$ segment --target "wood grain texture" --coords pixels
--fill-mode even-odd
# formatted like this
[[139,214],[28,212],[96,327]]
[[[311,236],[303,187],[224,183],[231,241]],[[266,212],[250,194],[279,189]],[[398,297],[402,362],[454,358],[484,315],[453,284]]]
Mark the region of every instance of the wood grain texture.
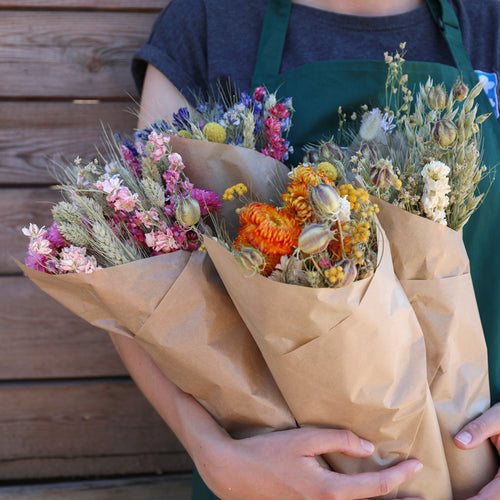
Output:
[[158,11],[168,4],[170,0],[0,0],[0,8],[12,8],[16,9],[27,8],[62,9],[85,9],[108,10],[139,10]]
[[125,376],[127,373],[107,334],[103,330],[93,327],[66,309],[22,275],[12,277],[0,277],[0,380],[52,379]]
[[0,468],[2,479],[22,477],[26,478],[121,474],[190,470],[191,464],[181,445],[131,381],[109,380],[104,379],[95,381],[60,382],[27,384],[0,384],[0,400],[2,404],[0,415]]
[[49,171],[50,160],[62,158],[71,161],[77,156],[90,160],[96,155],[96,147],[100,147],[104,133],[102,127],[131,136],[137,121],[135,113],[137,106],[131,101],[87,103],[59,102],[54,101],[40,102],[16,102],[0,102],[0,111],[2,118],[2,127],[0,127],[0,184],[27,184],[31,185],[53,183],[54,178]]
[[27,226],[31,223],[47,227],[52,223],[51,206],[62,198],[59,191],[45,188],[21,189],[0,189],[0,212],[2,216],[0,220],[0,274],[20,274],[20,270],[12,259],[13,257],[23,262],[29,240],[22,232],[22,227]]
[[143,499],[152,500],[189,500],[191,496],[191,475],[168,475],[158,477],[154,476],[139,478],[129,478],[114,480],[90,481],[79,481],[56,484],[6,487],[0,487],[0,500],[7,500],[131,500]]
[[24,12],[5,10],[0,13],[0,31],[2,35],[2,43],[0,47],[0,98],[27,97],[65,97],[69,98],[80,97],[122,97],[136,92],[130,72],[130,63],[133,52],[144,44],[157,15],[152,13],[101,12],[74,11],[39,11],[36,15],[36,22]]

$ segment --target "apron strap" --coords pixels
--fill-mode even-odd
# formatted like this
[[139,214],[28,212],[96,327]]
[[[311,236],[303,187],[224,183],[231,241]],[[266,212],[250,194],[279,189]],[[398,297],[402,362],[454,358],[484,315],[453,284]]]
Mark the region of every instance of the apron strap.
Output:
[[449,47],[455,62],[456,67],[463,76],[474,74],[473,68],[470,59],[464,46],[458,20],[452,7],[448,0],[427,0],[428,7],[433,17],[440,29]]
[[291,0],[268,0],[267,2],[255,67],[254,71],[254,75],[278,75],[280,71],[282,56],[286,38],[292,2]]

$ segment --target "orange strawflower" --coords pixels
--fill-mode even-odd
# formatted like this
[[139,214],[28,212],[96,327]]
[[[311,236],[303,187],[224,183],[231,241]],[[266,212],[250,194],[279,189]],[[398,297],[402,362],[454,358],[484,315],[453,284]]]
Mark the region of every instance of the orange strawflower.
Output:
[[270,266],[277,263],[281,255],[290,255],[297,244],[300,229],[296,221],[290,215],[275,207],[265,203],[251,203],[243,207],[239,213],[241,226],[234,244],[235,248],[240,249],[246,246],[250,246],[256,248],[262,252]]

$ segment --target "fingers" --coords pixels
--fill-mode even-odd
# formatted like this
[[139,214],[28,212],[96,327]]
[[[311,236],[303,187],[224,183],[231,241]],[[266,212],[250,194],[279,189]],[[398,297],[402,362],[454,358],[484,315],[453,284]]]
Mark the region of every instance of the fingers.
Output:
[[305,456],[315,456],[333,452],[338,452],[355,457],[363,457],[370,456],[374,451],[374,444],[360,438],[352,432],[347,430],[302,428],[302,434],[301,453]]
[[473,448],[490,438],[500,433],[500,404],[497,404],[486,411],[480,416],[465,426],[454,438],[455,444],[462,449],[468,449]]
[[497,474],[496,478],[491,482],[484,487],[477,495],[467,500],[488,500],[500,498],[500,474]]
[[386,495],[415,474],[422,469],[422,464],[416,460],[407,460],[387,469],[377,472],[363,473],[352,476],[341,476],[342,479],[336,478],[337,484],[341,486],[342,498],[361,498],[365,497],[369,498],[381,495]]

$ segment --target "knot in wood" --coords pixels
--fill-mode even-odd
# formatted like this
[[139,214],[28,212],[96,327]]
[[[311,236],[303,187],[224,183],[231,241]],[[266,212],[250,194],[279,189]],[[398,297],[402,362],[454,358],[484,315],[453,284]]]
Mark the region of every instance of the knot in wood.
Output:
[[96,73],[100,71],[103,65],[102,61],[99,57],[93,56],[91,56],[91,57],[87,62],[85,66],[88,71],[92,73]]

